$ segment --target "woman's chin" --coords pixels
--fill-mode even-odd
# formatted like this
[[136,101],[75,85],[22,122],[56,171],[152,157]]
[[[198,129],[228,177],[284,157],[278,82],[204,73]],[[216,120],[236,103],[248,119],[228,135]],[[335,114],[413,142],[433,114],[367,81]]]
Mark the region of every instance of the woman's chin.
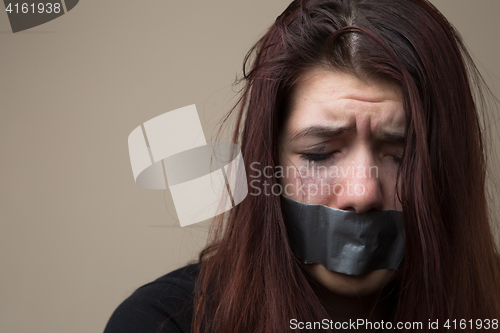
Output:
[[321,285],[328,290],[334,293],[345,296],[364,296],[372,294],[381,290],[398,276],[398,271],[387,269],[374,270],[361,275],[350,275],[329,271],[325,266],[318,264],[302,264],[303,268]]

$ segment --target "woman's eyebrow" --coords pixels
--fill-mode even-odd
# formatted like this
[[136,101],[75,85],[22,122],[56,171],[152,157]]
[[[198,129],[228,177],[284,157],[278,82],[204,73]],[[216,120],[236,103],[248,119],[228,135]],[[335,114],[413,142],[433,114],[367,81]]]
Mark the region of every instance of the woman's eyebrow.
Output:
[[380,140],[400,145],[404,145],[405,135],[404,133],[396,132],[390,132],[382,130],[378,131],[377,136]]
[[327,126],[313,125],[293,134],[291,138],[287,141],[293,141],[306,136],[330,137],[337,136],[353,130],[355,126],[339,126],[341,127]]

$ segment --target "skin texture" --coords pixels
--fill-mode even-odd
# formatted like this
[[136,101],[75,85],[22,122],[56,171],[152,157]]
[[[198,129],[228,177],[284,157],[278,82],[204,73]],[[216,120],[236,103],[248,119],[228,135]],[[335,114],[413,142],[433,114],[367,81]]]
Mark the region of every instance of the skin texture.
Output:
[[[403,146],[405,120],[401,89],[397,86],[387,81],[367,81],[347,73],[319,68],[312,68],[304,74],[293,92],[290,110],[281,133],[280,141],[281,145],[280,164],[285,171],[281,183],[286,189],[285,195],[297,201],[312,204],[320,204],[334,208],[362,213],[376,210],[402,209],[396,193],[396,178]],[[375,293],[379,291],[397,276],[397,272],[390,270],[376,270],[360,276],[351,276],[330,271],[317,263],[303,266],[327,293],[322,296],[324,302],[331,307],[339,303],[344,305],[333,310],[337,318],[352,317],[353,311],[363,318],[362,312],[367,309],[366,305],[373,302]],[[339,133],[338,128],[346,128]]]

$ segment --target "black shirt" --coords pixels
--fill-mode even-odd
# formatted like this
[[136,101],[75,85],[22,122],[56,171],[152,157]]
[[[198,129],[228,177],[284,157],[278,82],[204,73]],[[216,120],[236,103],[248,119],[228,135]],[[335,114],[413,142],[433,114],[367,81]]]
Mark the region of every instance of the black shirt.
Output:
[[181,268],[165,275],[139,288],[130,296],[119,305],[110,318],[103,333],[189,333],[193,314],[193,293],[196,279],[199,272],[199,264],[193,264]]

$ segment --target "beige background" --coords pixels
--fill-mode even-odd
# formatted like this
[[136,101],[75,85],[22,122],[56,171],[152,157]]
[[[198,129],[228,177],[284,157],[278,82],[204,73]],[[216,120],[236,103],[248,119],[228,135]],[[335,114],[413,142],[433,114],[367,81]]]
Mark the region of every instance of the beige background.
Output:
[[[140,1],[83,0],[69,13],[47,24],[16,34],[11,33],[6,13],[0,13],[0,215],[0,332],[101,332],[109,317],[118,304],[138,287],[194,259],[205,242],[206,229],[202,226],[177,228],[169,192],[139,189],[133,181],[126,138],[136,126],[162,113],[195,103],[209,141],[217,122],[235,100],[231,85],[235,76],[240,74],[244,54],[288,4],[288,0]],[[433,0],[463,35],[496,96],[500,96],[500,49],[498,39],[500,28],[500,0]]]

